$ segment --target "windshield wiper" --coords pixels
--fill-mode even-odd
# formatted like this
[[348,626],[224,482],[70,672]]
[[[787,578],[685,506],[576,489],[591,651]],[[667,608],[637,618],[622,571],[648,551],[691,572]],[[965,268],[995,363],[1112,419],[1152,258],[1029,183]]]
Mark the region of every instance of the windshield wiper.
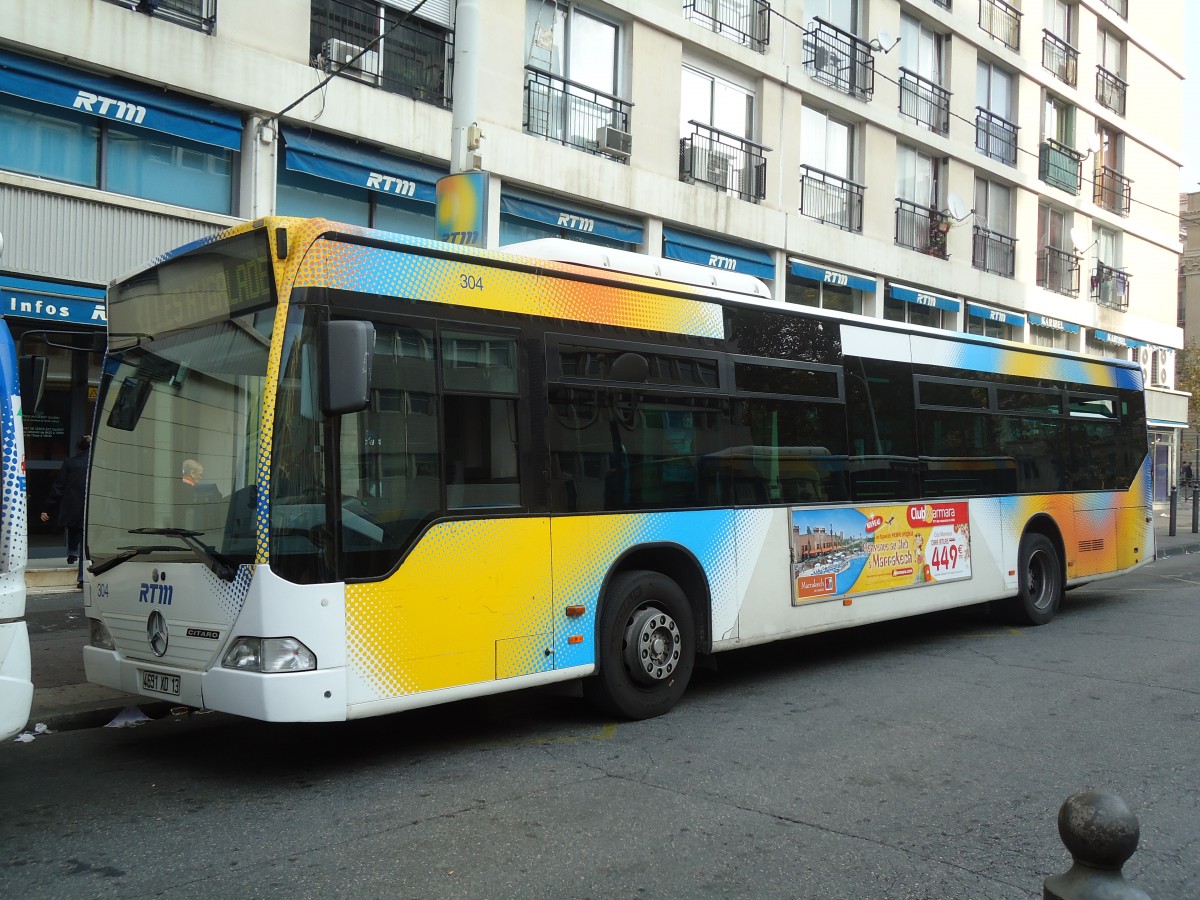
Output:
[[[232,561],[198,539],[204,532],[176,528],[139,528],[129,530],[130,534],[149,535],[159,535],[179,538],[186,546],[203,559],[211,570],[221,579],[231,582],[236,578],[237,567]],[[171,545],[149,545],[137,547],[120,548],[123,552],[98,565],[89,568],[90,573],[98,575],[134,557],[154,552],[163,552],[176,551],[178,547]]]

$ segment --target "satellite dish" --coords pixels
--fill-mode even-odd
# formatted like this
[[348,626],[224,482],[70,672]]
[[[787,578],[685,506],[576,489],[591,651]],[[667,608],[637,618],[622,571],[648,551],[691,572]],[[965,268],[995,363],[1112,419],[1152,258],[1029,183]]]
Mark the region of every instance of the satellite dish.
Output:
[[951,215],[955,220],[960,221],[968,215],[968,211],[963,200],[960,196],[952,192],[948,197],[948,208]]
[[1083,229],[1076,227],[1072,227],[1069,232],[1070,239],[1075,250],[1080,251],[1086,248],[1088,244],[1087,236]]
[[1089,152],[1094,154],[1100,150],[1100,142],[1099,135],[1093,132],[1088,134],[1086,141],[1086,145]]
[[885,29],[880,29],[877,33],[876,37],[871,43],[872,48],[886,54],[890,52],[899,40],[894,38],[890,32]]

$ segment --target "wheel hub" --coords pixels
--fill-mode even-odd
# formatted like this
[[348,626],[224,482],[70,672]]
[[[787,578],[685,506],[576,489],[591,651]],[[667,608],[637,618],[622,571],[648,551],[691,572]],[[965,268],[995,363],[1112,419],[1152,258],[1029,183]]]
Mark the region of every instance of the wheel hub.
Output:
[[634,678],[643,684],[652,685],[670,677],[679,662],[681,637],[677,624],[670,615],[654,607],[637,610],[631,619],[625,634],[624,653],[626,666]]

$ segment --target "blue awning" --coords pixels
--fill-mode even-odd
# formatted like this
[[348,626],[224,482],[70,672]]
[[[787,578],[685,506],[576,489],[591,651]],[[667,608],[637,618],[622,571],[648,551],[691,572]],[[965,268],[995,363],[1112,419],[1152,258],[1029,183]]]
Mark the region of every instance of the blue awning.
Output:
[[1005,324],[1015,327],[1024,327],[1026,321],[1025,316],[1014,312],[1004,311],[969,303],[967,303],[967,315]]
[[876,285],[876,279],[825,267],[817,264],[808,263],[797,260],[790,260],[790,273],[800,279],[836,286],[848,287],[852,289],[870,292],[874,293]]
[[432,204],[436,202],[436,182],[448,172],[351,142],[285,127],[281,130],[285,144],[284,165],[289,170],[389,195]]
[[1138,348],[1147,345],[1146,342],[1113,334],[1104,330],[1097,329],[1093,329],[1092,333],[1098,340],[1118,346],[1133,348]]
[[103,328],[106,324],[105,289],[51,282],[4,275],[0,277],[0,315],[7,317],[37,319],[64,325],[89,325]]
[[0,92],[97,116],[124,125],[137,126],[215,146],[233,150],[240,149],[242,125],[239,114],[132,81],[99,75],[0,50]]
[[1030,324],[1042,327],[1074,334],[1080,333],[1080,325],[1040,314],[1030,313],[1028,317]]
[[914,288],[891,283],[889,290],[892,297],[901,301],[935,308],[946,311],[955,312],[961,310],[961,303],[957,300]]
[[504,191],[501,196],[501,214],[579,232],[594,234],[612,240],[635,244],[641,244],[644,232],[643,227],[635,221],[564,203],[556,199],[535,197],[510,191]]
[[764,250],[730,243],[670,228],[663,228],[663,255],[668,258],[680,260],[722,270],[739,272],[767,280],[775,279],[775,266],[772,256]]

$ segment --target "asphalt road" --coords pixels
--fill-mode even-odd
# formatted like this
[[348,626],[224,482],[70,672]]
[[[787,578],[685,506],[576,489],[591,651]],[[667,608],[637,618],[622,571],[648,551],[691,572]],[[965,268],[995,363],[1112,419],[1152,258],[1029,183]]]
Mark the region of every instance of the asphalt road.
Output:
[[1155,561],[1134,574],[1073,591],[1053,625],[1012,629],[977,608],[724,654],[716,670],[700,670],[682,704],[666,717],[639,723],[605,722],[572,698],[535,691],[341,725],[271,726],[216,714],[170,717],[133,728],[76,730],[0,747],[0,895],[12,897],[546,897],[1037,898],[1046,877],[1066,870],[1071,860],[1057,837],[1056,812],[1068,794],[1088,786],[1121,794],[1141,819],[1141,847],[1124,869],[1130,880],[1157,899],[1200,897],[1200,749],[1200,555]]

